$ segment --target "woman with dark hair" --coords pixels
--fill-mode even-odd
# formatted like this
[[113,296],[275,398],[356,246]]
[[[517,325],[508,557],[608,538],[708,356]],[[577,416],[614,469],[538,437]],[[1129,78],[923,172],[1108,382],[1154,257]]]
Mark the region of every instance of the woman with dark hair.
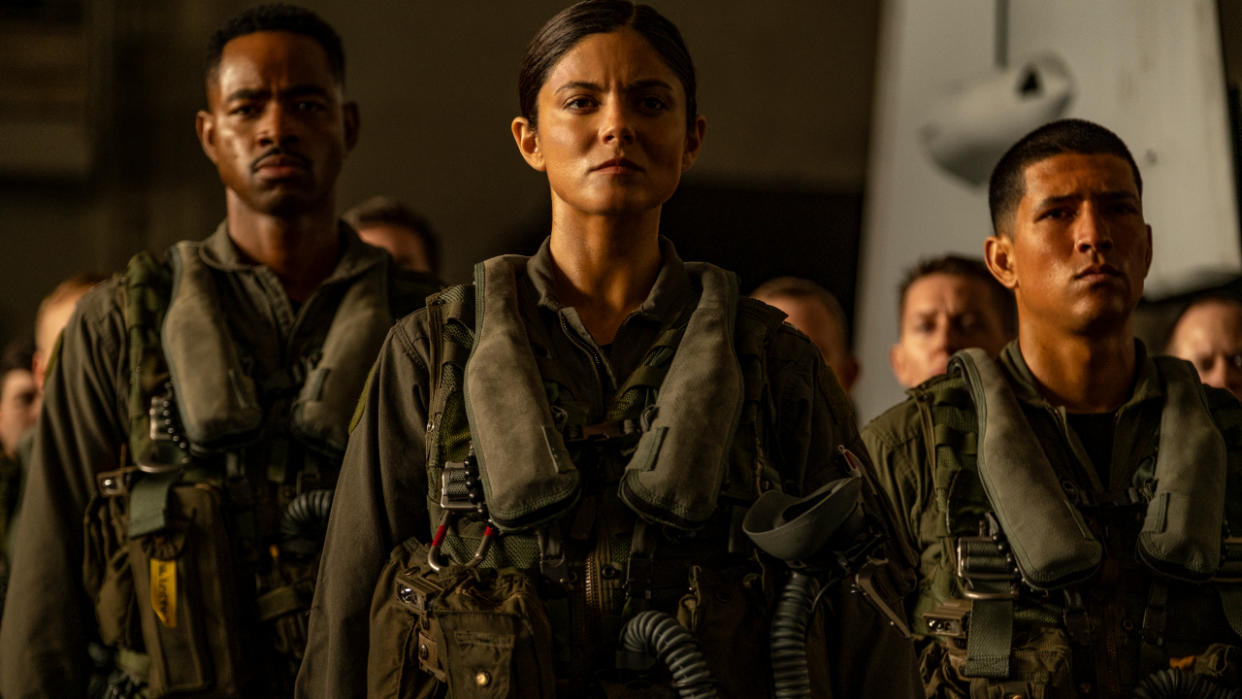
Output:
[[[849,404],[812,343],[781,323],[782,313],[738,295],[735,275],[705,263],[683,263],[659,229],[660,211],[700,152],[706,121],[696,113],[694,66],[676,27],[650,7],[612,0],[574,4],[551,19],[529,45],[519,77],[520,116],[511,123],[516,146],[529,165],[547,176],[552,204],[551,234],[533,257],[497,257],[476,265],[474,284],[449,288],[393,329],[374,369],[337,487],[299,685],[305,696],[443,696],[514,696],[674,696],[772,696],[774,684],[848,696],[897,696],[892,676],[909,676],[905,643],[895,638],[882,687],[853,680],[876,662],[843,663],[850,646],[876,651],[878,616],[868,608],[847,607],[860,626],[847,636],[809,597],[789,617],[797,627],[793,668],[775,679],[768,638],[788,569],[781,560],[756,552],[743,531],[743,515],[762,494],[794,500],[832,482],[856,482],[841,447],[863,455]],[[835,543],[864,545],[876,539],[865,526]],[[825,574],[840,581],[859,561]],[[824,597],[840,610],[837,584]]]

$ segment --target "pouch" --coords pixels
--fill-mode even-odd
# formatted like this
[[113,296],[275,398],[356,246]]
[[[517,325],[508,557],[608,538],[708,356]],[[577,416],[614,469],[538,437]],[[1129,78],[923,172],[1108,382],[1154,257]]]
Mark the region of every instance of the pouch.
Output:
[[154,698],[180,692],[209,691],[234,695],[241,685],[239,674],[241,664],[239,640],[229,630],[237,628],[236,594],[233,569],[218,489],[206,484],[172,486],[168,494],[168,526],[155,533],[129,540],[127,547],[145,648],[150,660],[149,695]]
[[372,602],[368,686],[371,696],[426,697],[439,684],[447,685],[449,696],[459,699],[539,698],[556,696],[551,626],[533,580],[517,569],[466,568],[452,563],[435,572],[427,563],[427,545],[412,539],[394,551],[379,578]]

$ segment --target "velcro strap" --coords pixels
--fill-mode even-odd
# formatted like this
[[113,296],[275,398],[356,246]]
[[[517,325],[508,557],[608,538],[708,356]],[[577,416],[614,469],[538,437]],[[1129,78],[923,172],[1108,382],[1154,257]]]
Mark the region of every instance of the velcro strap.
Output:
[[142,478],[132,487],[130,501],[130,516],[128,534],[129,538],[136,538],[162,530],[167,526],[168,502],[168,493],[179,478],[182,472],[178,469],[161,473],[148,475]]
[[1013,600],[974,600],[969,619],[966,661],[962,673],[969,677],[981,677],[1001,679],[1009,675],[1009,661],[1013,630]]

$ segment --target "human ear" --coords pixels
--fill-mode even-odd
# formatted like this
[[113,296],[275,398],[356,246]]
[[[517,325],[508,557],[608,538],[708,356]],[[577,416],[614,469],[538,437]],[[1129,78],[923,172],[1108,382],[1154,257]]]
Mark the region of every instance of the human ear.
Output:
[[357,104],[353,102],[348,102],[342,106],[343,114],[345,143],[347,150],[351,150],[356,146],[360,131],[360,114]]
[[216,148],[214,140],[215,130],[215,118],[213,114],[205,110],[199,110],[196,115],[196,130],[200,144],[205,154],[213,163],[217,162],[216,152]]
[[687,134],[682,164],[682,172],[689,170],[696,160],[701,149],[706,129],[706,119],[702,116],[697,116],[692,127],[687,130]]
[[1019,285],[1014,268],[1013,253],[1013,240],[1010,236],[1003,234],[990,236],[985,242],[985,261],[989,270],[1001,285],[1008,289],[1013,290]]
[[530,167],[541,172],[546,172],[546,167],[542,153],[539,146],[537,130],[526,117],[515,117],[511,123],[511,131],[519,151]]

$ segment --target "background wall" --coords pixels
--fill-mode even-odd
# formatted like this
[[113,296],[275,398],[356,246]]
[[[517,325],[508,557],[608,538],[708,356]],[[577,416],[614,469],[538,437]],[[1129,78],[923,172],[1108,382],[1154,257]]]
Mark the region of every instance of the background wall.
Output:
[[[852,307],[878,13],[873,0],[842,0],[834,3],[666,0],[656,5],[682,29],[700,73],[699,104],[709,123],[704,153],[667,209],[665,227],[685,256],[711,259],[743,270],[745,288],[776,272],[813,276],[834,287]],[[518,157],[508,129],[516,110],[516,67],[529,36],[567,2],[559,0],[352,3],[344,0],[312,0],[305,3],[335,26],[346,42],[348,94],[361,105],[361,141],[346,165],[339,191],[342,209],[374,193],[396,194],[427,215],[445,240],[448,280],[465,280],[474,261],[495,253],[524,251],[545,235],[549,208],[545,180]],[[194,113],[203,103],[201,70],[205,41],[218,24],[250,2],[92,0],[83,15],[94,83],[89,120],[97,139],[92,168],[86,177],[48,178],[9,172],[0,187],[0,340],[27,329],[38,300],[58,279],[81,269],[115,270],[138,248],[161,249],[174,240],[206,236],[224,214],[220,186],[193,133]],[[20,19],[73,2],[0,0],[0,25],[22,28]],[[0,65],[29,61],[13,46],[0,42]],[[33,72],[23,89],[36,94],[46,82]],[[0,148],[4,143],[6,103],[0,88]]]

